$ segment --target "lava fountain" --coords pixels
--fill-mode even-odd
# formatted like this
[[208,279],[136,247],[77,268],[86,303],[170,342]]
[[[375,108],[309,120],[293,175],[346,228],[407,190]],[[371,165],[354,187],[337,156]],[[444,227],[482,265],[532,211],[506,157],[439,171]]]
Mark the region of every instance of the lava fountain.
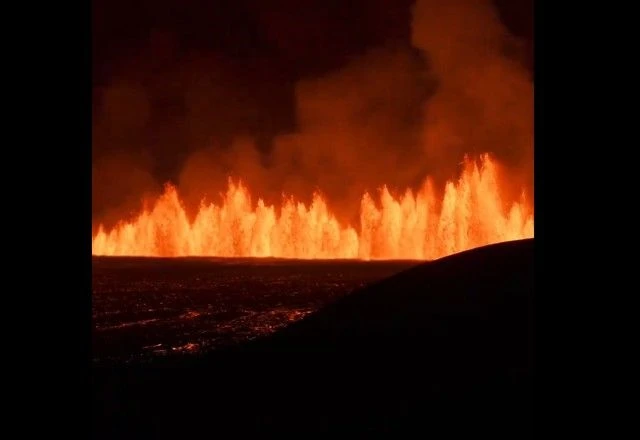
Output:
[[194,221],[190,222],[175,187],[167,185],[163,194],[150,209],[144,210],[133,222],[121,222],[108,232],[101,225],[92,242],[92,255],[177,257],[190,256],[243,257],[272,257],[310,259],[403,259],[430,260],[472,248],[499,242],[533,237],[533,211],[524,198],[510,207],[506,207],[500,195],[495,162],[487,155],[483,155],[478,163],[465,158],[464,168],[457,182],[447,182],[442,197],[437,197],[431,180],[427,179],[415,194],[409,189],[400,197],[394,198],[386,187],[381,188],[378,202],[366,192],[361,199],[359,228],[341,225],[329,209],[327,202],[320,194],[314,194],[311,204],[307,206],[290,198],[285,198],[280,209],[267,205],[260,199],[253,205],[249,190],[240,183],[230,182],[221,204],[202,202]]

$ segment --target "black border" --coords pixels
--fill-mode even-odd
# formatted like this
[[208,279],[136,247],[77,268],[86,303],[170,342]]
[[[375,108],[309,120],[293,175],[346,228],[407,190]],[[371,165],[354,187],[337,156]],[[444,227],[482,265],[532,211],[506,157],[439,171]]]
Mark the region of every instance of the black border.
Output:
[[[535,308],[535,351],[534,410],[536,436],[544,437],[548,432],[577,434],[583,430],[594,436],[597,424],[604,422],[606,410],[602,411],[601,398],[596,391],[603,376],[601,366],[611,358],[594,356],[599,341],[610,324],[603,309],[611,288],[611,278],[607,272],[609,250],[603,252],[602,243],[624,231],[624,226],[611,224],[620,221],[623,214],[615,208],[619,189],[605,190],[607,183],[621,186],[621,149],[616,135],[620,122],[610,125],[608,118],[619,118],[620,105],[602,101],[616,83],[621,82],[610,55],[624,42],[609,40],[616,34],[607,25],[621,27],[620,12],[600,4],[567,5],[535,0],[535,154]],[[611,425],[604,428],[610,436]]]
[[5,114],[14,120],[6,119],[4,152],[6,208],[3,216],[10,222],[4,235],[10,248],[6,252],[5,287],[6,346],[3,357],[8,379],[5,397],[16,417],[8,417],[23,433],[31,431],[37,436],[58,431],[73,437],[87,437],[87,421],[91,420],[91,100],[91,2],[27,5],[19,12],[18,5],[5,5],[5,18],[14,25],[9,27],[11,54],[4,52],[4,70],[11,78],[5,80]]

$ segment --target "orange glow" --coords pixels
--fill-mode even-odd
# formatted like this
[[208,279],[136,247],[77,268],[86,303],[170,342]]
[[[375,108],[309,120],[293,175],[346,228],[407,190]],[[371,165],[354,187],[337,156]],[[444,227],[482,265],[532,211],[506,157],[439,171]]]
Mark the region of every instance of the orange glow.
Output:
[[505,241],[533,237],[533,215],[530,205],[523,200],[507,209],[500,197],[495,163],[486,155],[480,159],[480,166],[470,160],[465,160],[465,167],[458,181],[446,183],[443,197],[438,199],[429,178],[415,195],[408,189],[402,197],[394,198],[384,186],[377,201],[367,193],[361,199],[359,228],[341,225],[330,211],[326,201],[320,194],[315,194],[309,207],[288,198],[284,200],[281,209],[265,205],[261,199],[252,205],[249,190],[240,183],[230,182],[221,204],[202,204],[194,221],[190,222],[182,205],[176,188],[168,185],[151,210],[145,210],[132,223],[121,223],[107,233],[101,225],[93,240],[92,255],[147,256],[175,257],[184,256],[254,257],[276,257],[310,259],[352,258],[369,259],[406,259],[429,260],[483,245]]

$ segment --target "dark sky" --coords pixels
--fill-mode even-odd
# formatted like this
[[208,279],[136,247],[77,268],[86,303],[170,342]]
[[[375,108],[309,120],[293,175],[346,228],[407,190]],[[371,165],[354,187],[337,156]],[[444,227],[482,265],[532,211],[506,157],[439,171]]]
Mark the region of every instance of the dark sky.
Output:
[[[225,0],[125,0],[93,0],[93,108],[94,216],[100,216],[128,200],[138,202],[141,188],[146,190],[167,180],[178,181],[185,162],[192,153],[200,148],[226,144],[238,136],[249,135],[257,140],[258,149],[267,151],[274,136],[296,130],[295,85],[301,80],[318,77],[339,69],[371,49],[380,47],[409,48],[411,39],[411,0]],[[532,0],[494,0],[502,21],[511,33],[522,39],[519,56],[530,69],[532,62]]]
[[[177,0],[92,0],[93,12],[93,82],[96,87],[107,84],[120,74],[125,74],[136,61],[153,55],[166,57],[165,65],[178,63],[191,52],[214,53],[224,59],[241,61],[254,68],[260,67],[278,70],[280,80],[293,80],[341,66],[348,58],[376,46],[392,41],[409,43],[412,0],[307,0],[303,1],[289,0],[190,0],[185,2]],[[494,0],[502,19],[512,33],[531,41],[533,33],[533,0]]]

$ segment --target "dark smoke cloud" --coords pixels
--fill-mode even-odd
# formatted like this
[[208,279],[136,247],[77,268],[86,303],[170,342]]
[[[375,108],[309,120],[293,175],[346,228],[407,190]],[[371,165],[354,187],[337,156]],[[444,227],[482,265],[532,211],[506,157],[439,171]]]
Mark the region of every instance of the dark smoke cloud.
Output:
[[[235,65],[222,57],[209,53],[192,52],[175,59],[172,38],[164,34],[153,33],[150,38],[150,49],[141,50],[134,63],[124,64],[112,82],[94,89],[92,144],[93,156],[93,178],[92,201],[94,222],[98,223],[129,216],[132,206],[139,212],[141,202],[147,195],[160,192],[164,183],[170,181],[177,182],[182,167],[193,154],[209,157],[215,164],[216,149],[233,151],[240,142],[235,140],[239,135],[248,134],[259,138],[262,133],[274,132],[279,120],[266,117],[257,110],[265,108],[264,101],[277,100],[271,95],[280,93],[279,88],[251,84],[241,65]],[[207,175],[232,170],[217,163],[202,177],[203,183],[209,181]],[[240,149],[229,157],[236,157],[245,150]],[[260,75],[260,62],[253,64]],[[238,161],[233,168],[242,171]],[[222,190],[222,186],[218,185],[216,191]]]
[[150,115],[150,104],[144,88],[134,83],[121,82],[113,85],[101,91],[94,116],[92,139],[93,152],[92,169],[92,205],[93,217],[99,219],[108,228],[120,219],[129,217],[140,211],[140,204],[143,199],[159,193],[161,186],[155,179],[152,172],[153,164],[151,156],[137,147],[146,143],[144,128],[148,124]]
[[[178,63],[167,62],[174,54],[172,39],[155,36],[156,52],[162,54],[145,62],[155,66],[135,84],[113,85],[102,94],[104,103],[97,123],[100,142],[113,141],[116,158],[99,159],[94,169],[94,205],[129,194],[156,191],[162,186],[150,176],[157,175],[157,164],[143,159],[173,148],[176,163],[185,163],[175,179],[191,213],[203,196],[215,200],[226,187],[227,177],[240,178],[257,194],[276,204],[284,191],[307,202],[315,189],[325,193],[341,219],[353,224],[362,193],[386,184],[396,189],[418,186],[428,174],[441,183],[456,176],[464,154],[492,153],[516,176],[514,191],[524,184],[532,191],[533,131],[533,85],[529,72],[522,66],[518,43],[506,30],[489,0],[418,0],[413,10],[411,48],[397,44],[384,46],[349,60],[343,68],[324,75],[299,81],[294,88],[295,127],[287,128],[287,111],[258,111],[265,108],[275,109],[271,102],[287,94],[276,87],[278,75],[265,66],[264,74],[247,76],[245,66],[195,52]],[[151,147],[135,155],[124,156],[125,146],[137,142]],[[266,79],[257,85],[254,79],[262,75]],[[108,179],[121,180],[113,188]],[[100,192],[103,202],[95,201]],[[261,69],[259,61],[252,68]]]
[[108,228],[113,226],[120,220],[133,218],[139,213],[142,201],[154,199],[161,192],[161,187],[149,171],[150,167],[149,158],[144,156],[125,152],[107,154],[94,161],[92,169],[92,201],[94,218],[100,219],[100,223]]
[[381,49],[372,51],[353,61],[346,68],[323,78],[303,81],[296,87],[296,107],[299,132],[276,139],[273,152],[274,163],[279,175],[304,177],[303,188],[299,188],[300,182],[290,178],[284,182],[284,189],[306,192],[315,188],[321,189],[338,208],[348,207],[347,215],[356,214],[363,191],[375,189],[383,183],[406,186],[425,176],[422,162],[414,158],[421,156],[420,139],[422,120],[422,104],[431,91],[432,85],[419,56],[410,50]]
[[331,200],[334,207],[350,218],[357,213],[360,198],[366,189],[374,189],[383,183],[409,185],[424,177],[423,165],[415,158],[421,155],[422,106],[429,92],[429,80],[419,56],[409,50],[385,48],[372,51],[357,59],[341,70],[323,77],[301,81],[295,88],[295,102],[298,129],[292,133],[278,136],[273,140],[271,148],[265,155],[259,155],[248,139],[236,142],[227,149],[218,148],[197,152],[187,163],[180,180],[180,186],[191,194],[211,193],[212,188],[219,188],[227,175],[240,177],[252,190],[271,201],[279,201],[282,192],[308,201],[314,191],[319,190]]
[[439,82],[437,92],[427,103],[424,133],[425,158],[441,165],[436,171],[440,174],[450,172],[451,165],[465,154],[491,152],[504,164],[521,178],[517,181],[532,190],[533,134],[533,84],[529,73],[519,61],[516,43],[499,19],[497,12],[490,1],[470,0],[418,0],[415,6],[412,27],[412,42],[418,48],[424,51]]
[[277,137],[266,159],[255,152],[247,141],[238,143],[224,151],[199,152],[190,160],[181,177],[182,186],[197,194],[224,184],[226,175],[241,176],[254,192],[272,198],[282,191],[306,199],[317,188],[326,194],[343,219],[352,220],[359,207],[359,199],[365,190],[374,191],[384,183],[398,189],[418,185],[426,175],[433,175],[440,183],[455,177],[465,154],[473,156],[489,151],[518,175],[518,186],[531,177],[533,138],[533,86],[527,70],[513,57],[513,39],[502,24],[489,1],[465,0],[419,0],[415,6],[412,25],[412,43],[420,51],[387,48],[374,50],[352,61],[343,69],[320,78],[302,80],[296,87],[296,112],[298,129],[293,133]]

